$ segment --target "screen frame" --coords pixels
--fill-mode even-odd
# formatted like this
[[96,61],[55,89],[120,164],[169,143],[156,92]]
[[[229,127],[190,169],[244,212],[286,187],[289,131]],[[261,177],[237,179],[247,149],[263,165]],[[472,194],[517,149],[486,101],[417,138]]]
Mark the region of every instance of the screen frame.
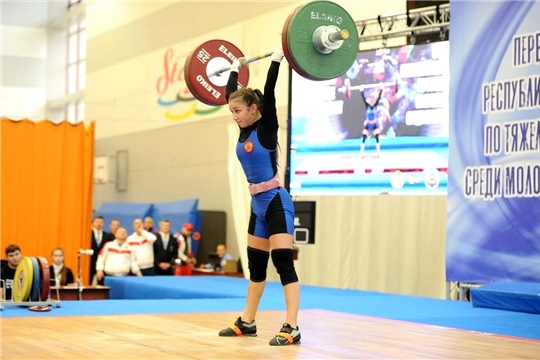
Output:
[[[290,195],[291,193],[290,185],[291,179],[291,146],[292,124],[292,110],[293,72],[294,70],[289,66],[288,76],[289,74],[288,89],[288,101],[287,108],[288,106],[287,121],[287,150],[286,159],[287,163],[285,169],[284,187]],[[428,41],[412,44],[407,43],[393,46],[387,46],[358,50],[356,59],[361,53],[375,51],[382,49],[394,49],[412,45],[427,45],[440,42],[449,42],[449,39],[443,39],[436,41]],[[378,196],[376,195],[355,195],[358,196]],[[291,195],[292,199],[297,197],[300,195]],[[311,196],[317,196],[316,194]],[[353,196],[352,194],[347,196]]]
[[286,190],[290,195],[290,177],[291,167],[290,169],[291,163],[291,144],[292,112],[292,93],[293,69],[289,65],[288,78],[288,100],[287,107],[288,105],[287,124],[287,148],[286,161],[284,185]]

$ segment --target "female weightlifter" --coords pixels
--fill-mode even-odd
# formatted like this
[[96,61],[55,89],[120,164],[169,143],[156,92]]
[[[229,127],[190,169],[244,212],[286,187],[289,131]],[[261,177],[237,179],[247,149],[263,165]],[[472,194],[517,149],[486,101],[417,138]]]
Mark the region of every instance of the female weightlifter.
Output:
[[257,332],[255,318],[261,297],[264,292],[268,261],[270,257],[280,277],[283,287],[287,311],[285,322],[280,331],[269,341],[270,345],[278,346],[294,344],[300,341],[301,335],[297,324],[300,290],[299,284],[293,261],[294,206],[290,196],[281,183],[277,169],[278,123],[275,95],[274,91],[283,54],[282,49],[276,49],[272,54],[263,95],[259,89],[244,88],[238,89],[238,71],[249,66],[244,58],[236,59],[233,63],[234,69],[230,73],[226,90],[226,96],[233,119],[239,125],[240,131],[236,152],[247,179],[251,196],[251,214],[248,229],[248,242],[247,253],[249,262],[250,278],[243,315],[236,320],[233,325],[219,332],[219,336],[256,336]]

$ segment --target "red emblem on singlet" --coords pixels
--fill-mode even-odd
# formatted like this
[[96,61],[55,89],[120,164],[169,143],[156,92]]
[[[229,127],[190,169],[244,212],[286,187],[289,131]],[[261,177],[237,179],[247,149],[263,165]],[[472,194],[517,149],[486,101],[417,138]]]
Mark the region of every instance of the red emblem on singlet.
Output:
[[247,141],[244,145],[244,149],[246,153],[251,153],[253,151],[254,147],[254,146],[253,142],[249,141]]

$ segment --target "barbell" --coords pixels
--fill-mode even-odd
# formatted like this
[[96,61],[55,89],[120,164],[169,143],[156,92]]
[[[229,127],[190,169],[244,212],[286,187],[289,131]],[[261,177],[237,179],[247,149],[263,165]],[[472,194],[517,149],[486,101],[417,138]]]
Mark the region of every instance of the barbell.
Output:
[[[359,35],[354,21],[350,15],[339,5],[329,1],[320,0],[308,3],[298,7],[289,15],[284,24],[281,37],[281,43],[285,57],[291,68],[301,76],[309,79],[318,81],[334,79],[342,75],[350,69],[356,59],[359,41]],[[223,105],[227,103],[225,93],[229,73],[232,69],[232,63],[236,58],[245,57],[241,50],[233,44],[225,40],[217,39],[207,41],[193,49],[185,60],[184,75],[187,87],[194,97],[205,104],[213,106]],[[247,87],[249,80],[249,69],[244,69],[238,73],[238,87]],[[270,57],[272,52],[245,59],[249,63]]]
[[13,301],[17,302],[32,301],[45,301],[49,298],[50,284],[50,278],[49,265],[47,261],[44,257],[23,257],[17,266],[13,282],[12,293]]
[[361,91],[365,89],[376,88],[390,86],[396,86],[398,81],[394,82],[377,83],[369,84],[365,84],[352,86],[350,85],[350,81],[346,81],[349,79],[346,79],[344,83],[341,87],[337,88],[337,92],[341,93],[345,93],[347,98],[351,98],[351,91],[355,90],[359,90]]

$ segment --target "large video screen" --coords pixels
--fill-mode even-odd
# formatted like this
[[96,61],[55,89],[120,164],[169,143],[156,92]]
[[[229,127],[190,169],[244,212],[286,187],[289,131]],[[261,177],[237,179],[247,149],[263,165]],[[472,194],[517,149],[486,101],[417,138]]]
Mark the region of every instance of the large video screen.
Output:
[[374,195],[384,193],[400,195],[445,195],[447,190],[449,111],[449,41],[442,41],[433,43],[372,50],[359,52],[355,62],[348,72],[339,78],[327,81],[310,81],[291,71],[289,113],[288,186],[292,196],[311,195]]

